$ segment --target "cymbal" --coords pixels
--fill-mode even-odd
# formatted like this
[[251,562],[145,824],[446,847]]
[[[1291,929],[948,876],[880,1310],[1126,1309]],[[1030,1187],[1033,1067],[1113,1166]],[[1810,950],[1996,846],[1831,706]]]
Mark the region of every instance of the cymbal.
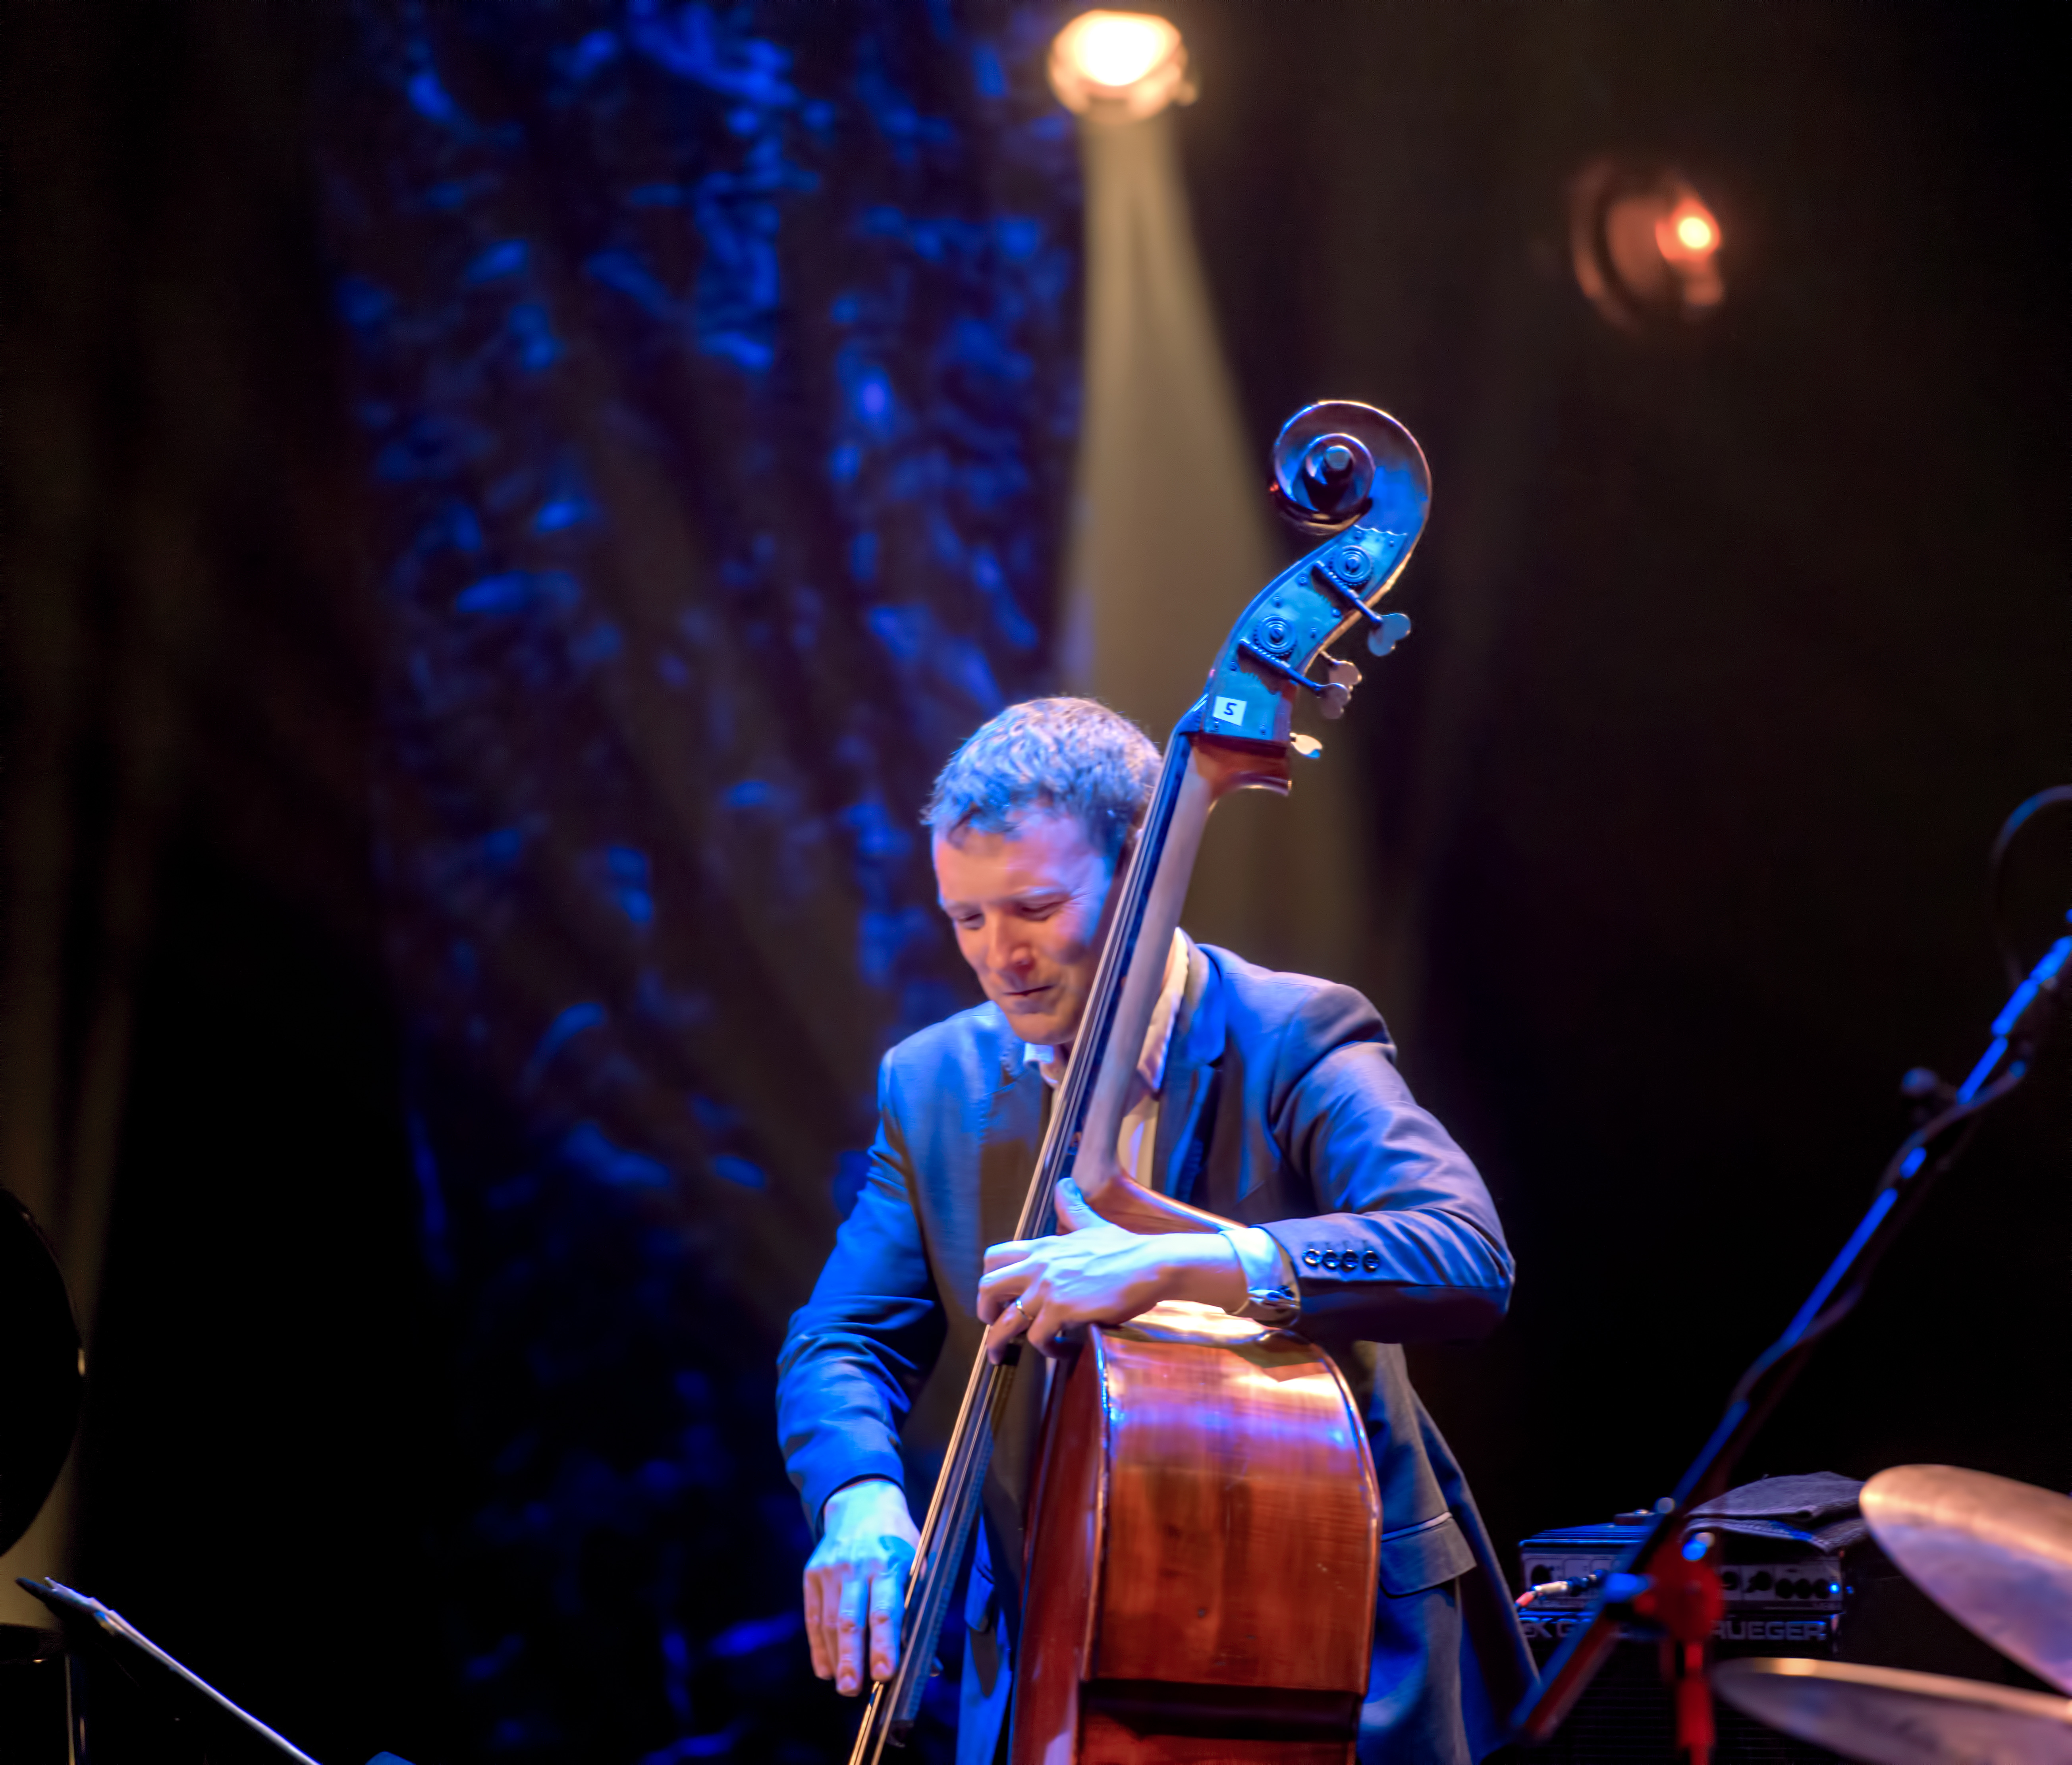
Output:
[[0,1552],[11,1547],[28,1528],[54,1484],[72,1444],[81,1402],[83,1378],[80,1342],[60,1267],[26,1208],[10,1193],[0,1189]]
[[2072,1499],[2034,1486],[1984,1473],[1942,1466],[1909,1466],[1887,1470],[1868,1480],[1860,1492],[1861,1509],[1877,1542],[1910,1580],[1977,1635],[2063,1692],[2072,1693]]
[[1808,1658],[1744,1658],[1722,1662],[1712,1671],[1712,1687],[1725,1701],[1767,1725],[1851,1759],[1883,1765],[2072,1765],[2072,1701],[1979,1681]]

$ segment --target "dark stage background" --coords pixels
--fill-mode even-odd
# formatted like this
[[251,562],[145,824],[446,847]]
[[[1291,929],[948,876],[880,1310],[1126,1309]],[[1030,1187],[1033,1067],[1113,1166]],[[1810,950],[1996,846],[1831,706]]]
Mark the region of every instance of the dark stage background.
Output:
[[[190,2],[6,12],[6,1182],[39,1198],[93,1321],[74,1574],[322,1758],[623,1761],[830,1757],[845,1712],[809,1675],[794,1609],[805,1534],[771,1439],[771,1355],[853,1189],[878,1052],[971,995],[933,906],[915,810],[948,746],[995,706],[1050,685],[1079,394],[1079,179],[1071,131],[1042,81],[1051,6],[240,5]],[[1489,1173],[1522,1266],[1513,1320],[1491,1344],[1420,1354],[1420,1377],[1502,1538],[1651,1500],[1841,1238],[1905,1119],[1895,1081],[1917,1062],[1960,1073],[2004,992],[1980,899],[1985,845],[2014,802],[2068,772],[2062,205],[2039,12],[1952,7],[1338,5],[1175,5],[1204,88],[1178,128],[1207,273],[1256,445],[1308,398],[1360,397],[1403,416],[1434,463],[1433,523],[1401,595],[1418,631],[1351,718],[1372,934],[1342,957],[1397,1027],[1408,1072]],[[1941,1460],[2072,1487],[2064,1051],[1932,1211],[1763,1440],[1749,1474]],[[1688,335],[1635,339],[1603,323],[1567,273],[1563,184],[1606,150],[1672,158],[1712,200],[1728,239],[1726,307]],[[2016,850],[2010,918],[2032,956],[2072,891],[2062,823]]]

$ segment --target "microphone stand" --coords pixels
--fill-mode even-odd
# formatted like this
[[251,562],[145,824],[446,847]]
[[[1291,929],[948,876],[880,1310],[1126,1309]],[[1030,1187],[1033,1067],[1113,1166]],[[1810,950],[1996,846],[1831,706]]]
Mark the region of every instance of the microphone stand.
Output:
[[[1989,1045],[1966,1079],[1933,1117],[1906,1138],[1885,1169],[1867,1212],[1785,1331],[1741,1376],[1714,1432],[1605,1582],[1588,1621],[1564,1640],[1536,1687],[1512,1714],[1512,1736],[1529,1746],[1548,1742],[1598,1671],[1629,1620],[1651,1621],[1665,1632],[1664,1664],[1675,1693],[1678,1748],[1696,1765],[1704,1765],[1713,1739],[1710,1696],[1704,1675],[1704,1651],[1724,1605],[1704,1535],[1681,1542],[1683,1523],[1692,1508],[1722,1492],[1745,1449],[1820,1340],[1855,1308],[1881,1258],[1916,1213],[1936,1179],[1956,1162],[1981,1117],[2021,1085],[2072,981],[2072,935],[2059,938],[2016,989],[1991,1028]],[[1929,1096],[1940,1087],[1926,1074]]]

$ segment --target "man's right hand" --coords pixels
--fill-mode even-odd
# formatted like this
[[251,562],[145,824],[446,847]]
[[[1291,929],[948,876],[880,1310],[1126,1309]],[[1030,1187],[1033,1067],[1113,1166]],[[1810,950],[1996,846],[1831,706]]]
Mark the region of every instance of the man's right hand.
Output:
[[828,1498],[823,1510],[823,1534],[806,1567],[804,1576],[805,1620],[814,1671],[822,1680],[832,1679],[843,1694],[854,1696],[863,1687],[866,1624],[870,1676],[880,1681],[890,1678],[898,1665],[905,1594],[919,1539],[900,1487],[887,1479],[873,1477],[845,1485]]

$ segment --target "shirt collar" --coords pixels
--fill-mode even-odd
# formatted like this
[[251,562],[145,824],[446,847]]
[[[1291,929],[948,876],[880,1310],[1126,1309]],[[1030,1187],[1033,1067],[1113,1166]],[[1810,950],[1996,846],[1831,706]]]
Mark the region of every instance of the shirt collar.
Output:
[[[1169,951],[1160,994],[1155,1002],[1136,1069],[1145,1094],[1157,1096],[1161,1090],[1173,1035],[1188,979],[1190,947],[1183,932],[1175,929]],[[1024,1043],[1024,1064],[1036,1066],[1047,1084],[1054,1088],[1063,1080],[1067,1068],[1056,1046]]]

